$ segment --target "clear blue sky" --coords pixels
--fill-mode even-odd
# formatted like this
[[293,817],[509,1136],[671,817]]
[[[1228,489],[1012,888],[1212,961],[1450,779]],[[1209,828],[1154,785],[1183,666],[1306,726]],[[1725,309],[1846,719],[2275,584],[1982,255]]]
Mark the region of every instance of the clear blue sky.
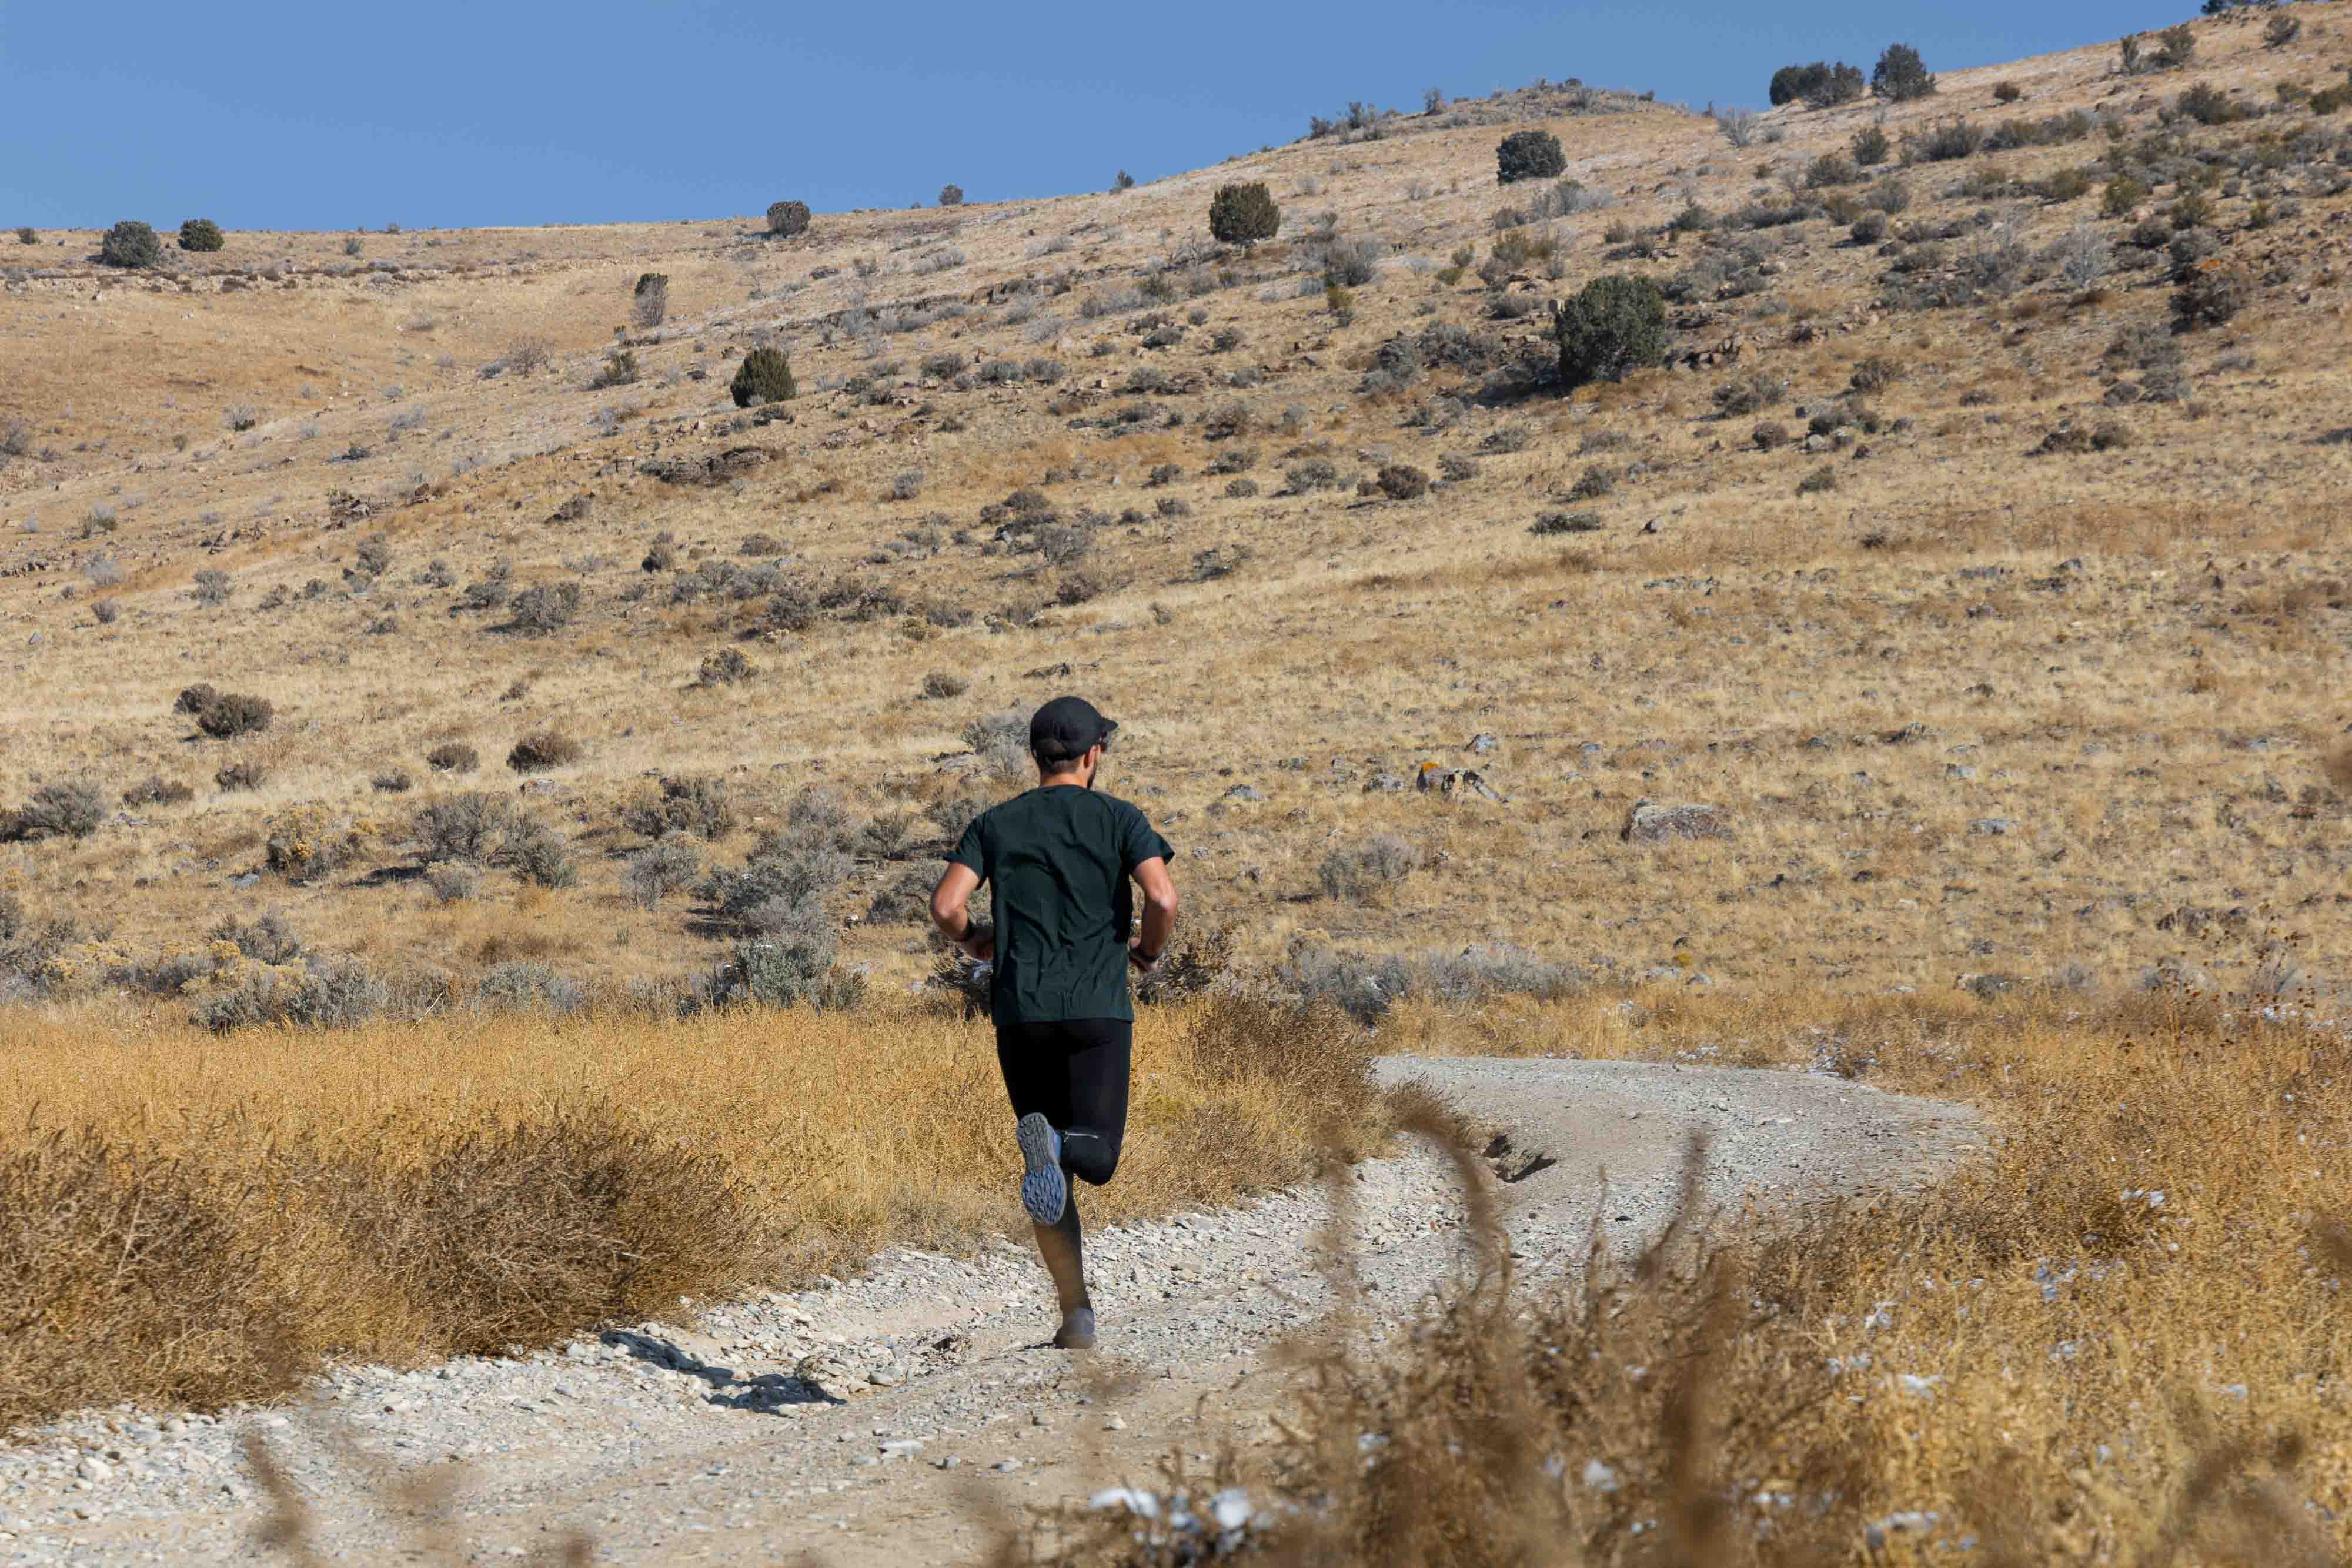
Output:
[[1514,0],[1289,5],[1203,0],[1171,5],[758,4],[393,0],[389,3],[0,0],[0,225],[100,226],[127,216],[166,225],[202,214],[233,228],[326,229],[720,217],[794,195],[823,210],[929,203],[952,179],[976,202],[1102,188],[1122,165],[1143,181],[1293,138],[1352,98],[1416,110],[1427,86],[1470,97],[1544,76],[1657,92],[1661,100],[1759,104],[1778,64],[1843,57],[1867,70],[1886,41],[1911,41],[1936,69],[1996,62],[2168,24],[2195,10],[2192,2],[1995,0],[1916,10],[1854,0],[1758,5],[1751,0],[1624,0],[1580,6]]

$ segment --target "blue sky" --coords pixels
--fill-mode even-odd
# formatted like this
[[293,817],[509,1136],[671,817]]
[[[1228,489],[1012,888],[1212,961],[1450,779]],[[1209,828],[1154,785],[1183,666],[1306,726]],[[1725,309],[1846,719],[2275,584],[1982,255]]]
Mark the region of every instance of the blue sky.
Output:
[[1445,4],[1082,5],[641,4],[578,0],[563,6],[415,0],[383,4],[0,1],[0,225],[100,226],[127,216],[166,225],[202,214],[233,228],[330,229],[724,216],[795,195],[821,211],[929,202],[952,179],[976,202],[1102,188],[1122,166],[1144,181],[1294,137],[1353,98],[1416,110],[1428,86],[1469,97],[1543,76],[1654,91],[1664,100],[1761,104],[1771,69],[1788,61],[1843,57],[1867,69],[1886,41],[1911,41],[1936,68],[1997,62],[2171,23],[2195,8],[2091,0],[2063,5],[1993,0],[1924,12],[1855,0],[1763,6],[1748,0],[1659,0],[1573,7],[1519,0],[1450,0]]

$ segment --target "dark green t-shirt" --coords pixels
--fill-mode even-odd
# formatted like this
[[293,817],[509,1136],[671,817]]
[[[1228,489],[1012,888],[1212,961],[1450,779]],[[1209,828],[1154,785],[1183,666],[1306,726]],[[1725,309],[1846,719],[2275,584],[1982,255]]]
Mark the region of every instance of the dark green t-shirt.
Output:
[[992,885],[996,943],[992,1015],[997,1025],[1085,1019],[1133,1019],[1127,977],[1134,868],[1148,860],[1170,858],[1173,850],[1132,803],[1074,785],[1031,789],[984,812],[972,821],[950,856]]

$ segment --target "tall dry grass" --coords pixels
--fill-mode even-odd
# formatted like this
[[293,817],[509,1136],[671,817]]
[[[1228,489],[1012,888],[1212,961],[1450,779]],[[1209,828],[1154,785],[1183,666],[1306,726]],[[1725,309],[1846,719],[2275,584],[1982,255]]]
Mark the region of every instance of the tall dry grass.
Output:
[[[1016,1224],[1009,1121],[987,1029],[919,1013],[731,1012],[682,1022],[619,1013],[580,1019],[458,1016],[335,1034],[260,1031],[218,1039],[173,1020],[120,1009],[0,1020],[0,1426],[115,1400],[201,1406],[280,1392],[331,1354],[391,1361],[557,1342],[602,1320],[674,1313],[684,1298],[845,1270],[890,1243],[950,1248]],[[1382,1114],[1366,1072],[1366,1043],[1340,1023],[1226,998],[1142,1022],[1129,1142],[1119,1181],[1088,1201],[1103,1218],[1228,1201],[1254,1186],[1297,1181],[1377,1142]]]
[[[2352,1265],[2342,1197],[2352,1169],[2352,1041],[2226,998],[2182,992],[2087,1007],[2037,998],[1994,1009],[1963,997],[1864,1001],[1793,998],[1654,1009],[1641,1053],[1680,1061],[1738,1040],[1757,1057],[1832,1064],[1890,1086],[1937,1086],[1982,1104],[1999,1130],[1990,1154],[1929,1194],[1815,1211],[1792,1231],[1691,1213],[1659,1249],[1622,1269],[1596,1255],[1580,1285],[1529,1297],[1515,1291],[1500,1250],[1389,1346],[1349,1340],[1343,1321],[1308,1361],[1293,1415],[1270,1458],[1234,1445],[1207,1474],[1172,1456],[1167,1480],[1194,1500],[1228,1483],[1304,1505],[1211,1553],[1282,1563],[1784,1564],[1967,1562],[2318,1564],[2343,1562],[2352,1542],[2352,1415],[2340,1390],[2352,1320],[2341,1289]],[[1036,1556],[1063,1564],[1202,1561],[1200,1537],[1076,1508],[1045,1519]]]

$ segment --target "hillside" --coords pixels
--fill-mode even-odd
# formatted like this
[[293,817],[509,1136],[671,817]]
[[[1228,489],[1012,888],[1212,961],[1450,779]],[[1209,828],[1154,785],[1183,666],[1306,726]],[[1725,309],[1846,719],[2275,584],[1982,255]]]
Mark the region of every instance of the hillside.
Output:
[[[2352,548],[2337,521],[2347,464],[2344,255],[2352,209],[2352,118],[2326,111],[2352,59],[2339,6],[2299,5],[2300,36],[2273,47],[2259,23],[2198,23],[2187,68],[2125,77],[2113,42],[1990,69],[1948,72],[1922,101],[1774,110],[1751,129],[1620,95],[1545,87],[1321,136],[1126,191],[998,205],[817,215],[804,236],[772,240],[761,220],[363,235],[230,233],[225,249],[132,275],[97,266],[91,231],[2,250],[0,616],[11,632],[0,801],[81,779],[104,792],[94,831],[0,844],[23,913],[8,956],[18,995],[219,989],[234,971],[208,934],[278,909],[310,950],[352,954],[408,997],[463,996],[492,965],[543,963],[533,987],[667,982],[709,968],[737,930],[692,879],[742,867],[765,830],[835,833],[855,865],[824,899],[846,962],[902,990],[932,967],[918,897],[937,834],[999,789],[966,727],[1076,688],[1124,723],[1105,783],[1145,803],[1178,847],[1192,931],[1228,926],[1250,963],[1304,946],[1373,955],[1507,942],[1581,972],[1853,988],[2130,984],[2160,969],[2300,984],[2306,955],[2347,951]],[[1675,363],[1563,394],[1539,308],[1612,271],[1651,277],[1673,296]],[[413,819],[467,788],[513,796],[551,833],[484,868],[427,876]],[[658,779],[718,779],[731,821],[648,861]],[[1208,240],[1211,193],[1263,180],[1284,209],[1281,235],[1245,253]],[[1496,183],[1497,138],[1530,127],[1557,134],[1576,187]],[[269,701],[267,730],[214,740],[173,703],[194,684]],[[1712,805],[1717,836],[1648,844],[1620,838],[1637,801]],[[744,352],[785,348],[800,395],[740,412],[727,392]],[[519,739],[556,730],[579,754],[522,779],[503,765]],[[1433,763],[1475,769],[1491,792],[1375,789]],[[667,319],[628,327],[633,285],[667,274]],[[1883,166],[1838,166],[1874,122],[1894,143]],[[1402,464],[1433,483],[1399,499],[1360,482]],[[2175,331],[2178,269],[2215,309]],[[426,753],[457,744],[479,754],[475,775],[436,773]],[[835,792],[845,824],[791,804],[811,784]],[[571,885],[533,886],[514,870],[568,860]],[[592,386],[617,343],[635,379]]]

